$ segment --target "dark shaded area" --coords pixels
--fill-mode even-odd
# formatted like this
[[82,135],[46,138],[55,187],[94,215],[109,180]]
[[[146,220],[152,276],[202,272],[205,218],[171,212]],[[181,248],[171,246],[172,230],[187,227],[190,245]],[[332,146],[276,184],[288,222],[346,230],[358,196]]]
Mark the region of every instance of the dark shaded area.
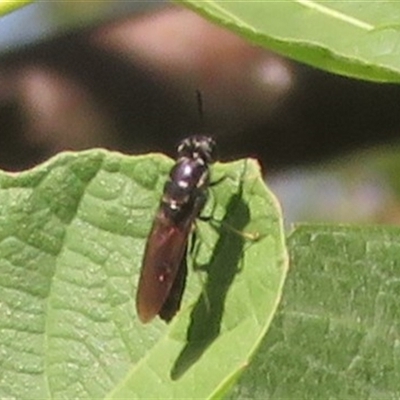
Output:
[[264,166],[268,169],[277,169],[322,161],[358,149],[399,140],[400,136],[400,86],[393,84],[379,84],[337,76],[299,64],[294,64],[298,84],[284,108],[274,119],[264,123],[260,121],[248,130],[219,141],[224,154],[245,155],[253,155],[261,159]]
[[[171,150],[175,150],[177,136],[185,136],[184,132],[189,131],[189,125],[194,127],[197,121],[190,121],[183,115],[185,106],[174,94],[172,89],[167,83],[157,80],[155,76],[136,65],[129,60],[107,52],[90,44],[88,37],[89,32],[82,31],[66,34],[46,42],[23,48],[15,52],[3,56],[0,60],[0,70],[11,72],[27,65],[35,65],[50,68],[70,78],[89,92],[114,126],[115,131],[119,134],[119,149],[132,149],[136,152],[153,151],[162,150],[165,146]],[[175,132],[173,136],[164,132]]]
[[12,170],[19,170],[24,168],[32,163],[32,160],[41,160],[43,156],[43,151],[35,146],[31,146],[27,143],[22,131],[20,109],[16,101],[10,100],[10,101],[0,105],[0,125],[1,129],[0,140],[0,165]]
[[[320,161],[355,149],[397,140],[400,132],[400,87],[395,85],[364,82],[332,75],[292,62],[296,84],[276,113],[252,120],[244,126],[232,126],[227,115],[217,115],[211,120],[207,118],[207,110],[214,106],[206,101],[209,96],[199,88],[203,95],[206,127],[205,131],[217,137],[221,159],[225,160],[247,155],[258,157],[267,169],[282,168],[300,164]],[[0,56],[0,80],[2,75],[10,77],[11,93],[13,76],[21,68],[32,65],[49,68],[71,79],[89,93],[111,126],[111,130],[117,137],[113,145],[106,141],[101,132],[92,146],[108,147],[130,153],[139,153],[151,151],[162,151],[172,155],[176,144],[182,137],[199,132],[202,125],[197,110],[195,93],[182,94],[176,87],[176,83],[163,79],[142,66],[132,54],[126,57],[109,52],[93,45],[89,38],[94,28],[62,35],[38,44],[22,48]],[[26,128],[21,122],[24,118],[19,98],[14,96],[0,96],[0,125],[2,129],[0,156],[0,167],[8,169],[22,169],[33,165],[54,154],[54,148],[44,145],[34,146],[24,141]],[[72,142],[68,149],[75,148]],[[240,96],[239,92],[231,96]]]
[[285,158],[293,163],[302,163],[322,160],[324,158],[357,149],[384,143],[391,140],[398,140],[400,131],[400,116],[399,112],[400,86],[393,84],[382,84],[363,81],[337,76],[304,66],[298,65],[296,69],[300,84],[294,96],[286,117],[289,122],[287,131],[292,132],[286,145],[282,142],[280,147],[285,153]]
[[199,359],[218,336],[220,332],[226,297],[236,275],[240,269],[240,262],[242,258],[245,238],[223,225],[229,225],[229,220],[234,219],[236,231],[242,231],[249,221],[250,213],[247,204],[243,201],[241,191],[232,196],[227,207],[226,213],[220,227],[221,233],[209,264],[206,268],[207,276],[203,292],[193,309],[187,335],[187,343],[175,363],[171,373],[172,380],[178,379]]

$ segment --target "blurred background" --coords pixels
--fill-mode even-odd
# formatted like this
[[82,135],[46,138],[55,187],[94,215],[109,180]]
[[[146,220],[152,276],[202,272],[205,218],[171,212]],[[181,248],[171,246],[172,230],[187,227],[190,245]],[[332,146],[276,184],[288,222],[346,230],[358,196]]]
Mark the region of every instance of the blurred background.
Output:
[[[400,145],[400,86],[359,81],[329,74],[294,62],[250,44],[234,34],[208,22],[190,11],[167,2],[38,2],[0,18],[0,168],[11,171],[27,169],[64,150],[77,150],[100,147],[132,154],[161,151],[174,157],[176,142],[192,133],[210,133],[217,139],[220,159],[226,161],[244,156],[260,159],[268,183],[283,205],[287,224],[302,221],[379,223],[396,224],[400,222]],[[200,119],[195,90],[202,92],[204,117]]]

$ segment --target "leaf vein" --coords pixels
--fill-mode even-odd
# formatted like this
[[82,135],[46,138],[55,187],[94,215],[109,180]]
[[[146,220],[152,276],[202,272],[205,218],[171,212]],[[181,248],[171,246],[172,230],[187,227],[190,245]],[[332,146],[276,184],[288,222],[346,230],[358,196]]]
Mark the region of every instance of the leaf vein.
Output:
[[306,0],[296,0],[294,1],[305,7],[309,8],[336,19],[338,19],[362,29],[369,31],[373,30],[374,26],[366,22],[361,20],[345,14],[341,12],[325,6],[314,1]]

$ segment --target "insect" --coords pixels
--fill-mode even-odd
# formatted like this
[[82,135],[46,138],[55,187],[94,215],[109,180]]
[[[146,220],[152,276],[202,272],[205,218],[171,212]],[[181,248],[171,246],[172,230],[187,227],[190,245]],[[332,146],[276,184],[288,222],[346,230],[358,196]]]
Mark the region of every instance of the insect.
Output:
[[179,145],[177,150],[178,156],[175,164],[170,171],[169,178],[164,187],[163,195],[147,241],[138,287],[136,302],[138,316],[143,323],[147,323],[158,315],[168,323],[179,309],[187,275],[186,255],[189,235],[192,229],[194,221],[200,214],[205,204],[210,184],[210,174],[209,167],[213,160],[213,154],[215,150],[215,142],[211,137],[196,135],[184,139]]

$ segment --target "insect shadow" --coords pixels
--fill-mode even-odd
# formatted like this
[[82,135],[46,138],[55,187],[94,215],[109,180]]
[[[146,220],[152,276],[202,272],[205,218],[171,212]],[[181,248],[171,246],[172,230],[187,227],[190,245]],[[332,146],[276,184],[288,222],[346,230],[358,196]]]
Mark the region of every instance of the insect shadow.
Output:
[[244,246],[246,240],[244,236],[228,228],[230,226],[241,233],[250,219],[250,211],[247,205],[243,200],[241,190],[237,193],[233,194],[228,204],[225,216],[219,225],[220,236],[215,246],[212,258],[206,268],[202,268],[207,272],[203,293],[199,298],[191,313],[185,346],[178,357],[171,371],[171,379],[177,380],[203,355],[206,350],[219,335],[221,328],[221,323],[227,294],[236,274],[240,272]]

